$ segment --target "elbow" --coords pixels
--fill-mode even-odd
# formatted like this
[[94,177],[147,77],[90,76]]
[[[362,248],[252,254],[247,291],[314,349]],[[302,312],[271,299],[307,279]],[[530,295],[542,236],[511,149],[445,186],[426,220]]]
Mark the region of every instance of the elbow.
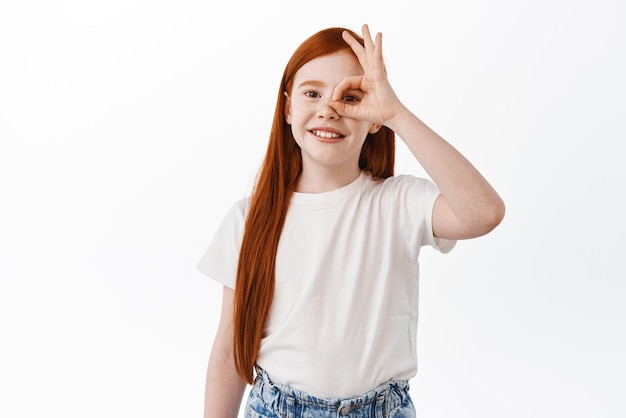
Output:
[[483,203],[480,207],[475,208],[473,215],[464,222],[465,226],[464,231],[462,234],[462,239],[475,238],[488,234],[496,228],[503,220],[505,213],[505,206],[502,200],[498,197],[487,204]]
[[456,212],[448,205],[445,199],[441,199],[441,210],[433,212],[440,215],[433,217],[433,230],[436,237],[450,239],[469,239],[479,237],[489,233],[493,230],[503,221],[505,213],[505,206],[503,201],[497,194],[489,199],[475,200],[465,205],[463,210]]
[[481,223],[482,227],[481,235],[487,234],[496,228],[503,221],[505,214],[506,210],[505,205],[501,198],[497,197],[493,202],[486,206],[483,212],[482,221]]

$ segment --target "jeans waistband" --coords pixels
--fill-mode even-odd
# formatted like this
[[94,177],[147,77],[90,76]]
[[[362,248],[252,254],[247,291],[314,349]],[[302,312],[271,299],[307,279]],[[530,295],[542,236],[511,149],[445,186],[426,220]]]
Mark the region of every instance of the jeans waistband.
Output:
[[372,416],[386,415],[403,404],[409,397],[409,382],[405,380],[393,380],[382,384],[367,393],[353,397],[339,398],[327,398],[317,397],[288,386],[273,383],[265,370],[256,366],[257,375],[253,389],[263,400],[266,405],[271,408],[280,416],[289,416],[288,411],[305,407],[309,408],[322,409],[342,417],[353,411],[365,409],[372,410]]

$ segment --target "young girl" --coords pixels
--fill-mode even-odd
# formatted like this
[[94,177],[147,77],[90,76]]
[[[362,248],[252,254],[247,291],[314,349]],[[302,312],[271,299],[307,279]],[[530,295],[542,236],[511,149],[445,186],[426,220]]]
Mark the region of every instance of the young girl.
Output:
[[[234,204],[199,263],[197,269],[224,284],[221,317],[208,366],[204,417],[237,417],[246,384],[252,385],[245,412],[246,417],[414,417],[415,411],[409,395],[409,379],[416,374],[416,338],[420,247],[429,245],[445,253],[452,249],[456,241],[485,235],[500,223],[504,214],[504,203],[480,173],[456,150],[407,109],[398,98],[386,78],[380,32],[373,40],[366,24],[361,36],[344,28],[323,29],[302,43],[288,62],[280,86],[267,152],[252,195]],[[407,175],[393,176],[395,134],[403,140],[432,180]]]

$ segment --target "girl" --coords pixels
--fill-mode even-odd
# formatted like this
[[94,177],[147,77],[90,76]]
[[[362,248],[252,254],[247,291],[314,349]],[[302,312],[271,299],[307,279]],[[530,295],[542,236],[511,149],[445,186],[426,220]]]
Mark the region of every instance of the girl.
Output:
[[[383,61],[381,33],[373,39],[366,24],[361,35],[340,27],[320,31],[302,43],[288,62],[282,78],[267,152],[252,195],[234,204],[199,263],[197,269],[224,284],[221,317],[208,365],[204,417],[236,417],[246,385],[253,384],[245,411],[246,417],[414,417],[415,411],[409,395],[409,381],[416,373],[416,341],[418,278],[418,255],[422,246],[429,245],[444,253],[450,251],[457,240],[485,235],[500,223],[505,212],[502,200],[480,173],[456,150],[403,105],[388,82]],[[432,180],[407,175],[393,176],[395,134],[403,140]]]

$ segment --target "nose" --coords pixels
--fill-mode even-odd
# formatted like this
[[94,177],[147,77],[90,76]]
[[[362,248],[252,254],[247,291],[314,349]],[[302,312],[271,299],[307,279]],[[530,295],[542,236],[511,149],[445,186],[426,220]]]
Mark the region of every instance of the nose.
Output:
[[329,105],[330,99],[327,99],[318,101],[319,105],[317,111],[318,117],[321,119],[338,119],[339,115],[334,108]]

